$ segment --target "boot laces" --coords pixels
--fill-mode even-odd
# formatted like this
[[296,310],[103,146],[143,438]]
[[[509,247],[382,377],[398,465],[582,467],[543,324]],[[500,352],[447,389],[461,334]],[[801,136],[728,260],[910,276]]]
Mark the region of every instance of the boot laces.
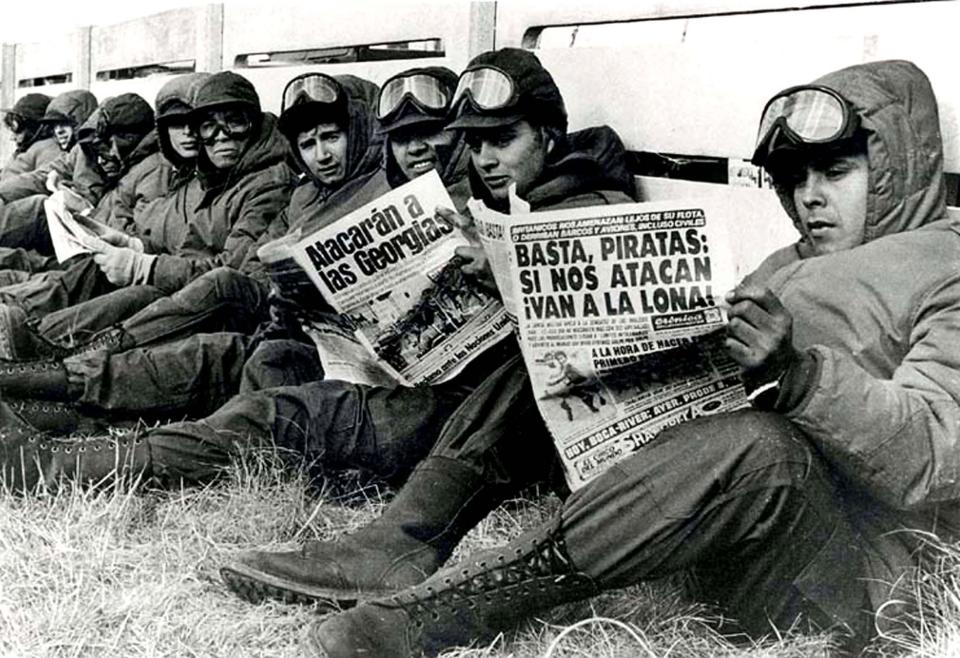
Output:
[[489,554],[447,575],[437,584],[431,579],[420,585],[393,596],[391,603],[407,610],[415,626],[422,627],[427,619],[439,621],[445,609],[455,613],[482,605],[489,607],[500,601],[509,601],[515,594],[522,595],[538,592],[542,593],[554,585],[593,588],[592,578],[578,572],[568,557],[562,537],[551,534],[533,539],[527,547],[518,546],[509,551]]

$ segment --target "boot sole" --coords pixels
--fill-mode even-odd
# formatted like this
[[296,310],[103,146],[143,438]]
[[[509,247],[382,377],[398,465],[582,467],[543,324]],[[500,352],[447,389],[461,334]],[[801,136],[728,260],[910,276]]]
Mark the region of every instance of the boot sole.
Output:
[[396,589],[359,592],[355,590],[344,590],[316,587],[263,572],[251,570],[241,563],[233,563],[220,569],[221,578],[234,593],[251,603],[258,604],[266,600],[277,600],[287,604],[304,605],[318,605],[325,609],[336,611],[354,607],[359,602],[396,594]]

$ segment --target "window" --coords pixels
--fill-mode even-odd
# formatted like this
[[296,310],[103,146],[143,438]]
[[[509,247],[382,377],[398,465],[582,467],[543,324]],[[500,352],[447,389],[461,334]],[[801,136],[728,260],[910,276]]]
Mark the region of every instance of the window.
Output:
[[443,57],[445,53],[443,41],[440,37],[421,40],[337,47],[304,49],[288,51],[277,51],[237,55],[234,65],[237,68],[250,68],[299,65],[379,61]]
[[24,79],[19,79],[18,84],[18,88],[29,88],[68,83],[72,82],[73,77],[73,73],[64,73],[62,74],[57,74]]
[[140,66],[98,71],[95,78],[99,81],[124,80],[148,77],[155,74],[178,74],[194,72],[196,69],[195,60],[183,60],[174,62],[152,64]]

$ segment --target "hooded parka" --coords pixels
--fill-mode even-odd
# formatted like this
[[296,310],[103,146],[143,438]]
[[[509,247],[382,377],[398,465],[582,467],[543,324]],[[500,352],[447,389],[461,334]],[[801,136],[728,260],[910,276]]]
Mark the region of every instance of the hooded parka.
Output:
[[[205,272],[224,266],[236,269],[257,268],[256,247],[289,202],[295,179],[286,161],[289,151],[288,143],[277,128],[277,118],[269,113],[262,113],[256,122],[249,144],[238,162],[227,171],[220,171],[213,167],[202,149],[198,162],[198,178],[178,190],[173,201],[188,216],[184,238],[167,253],[158,254],[149,282],[167,293],[174,292]],[[256,98],[252,85],[240,76],[228,72],[213,75],[201,82],[194,97],[195,111],[221,103],[230,103],[249,96]],[[198,186],[202,191],[199,203],[191,203]]]
[[[196,159],[184,160],[172,147],[166,127],[171,120],[184,119],[192,109],[193,97],[200,84],[209,77],[209,73],[198,72],[178,76],[165,83],[158,92],[155,102],[157,127],[154,136],[160,150],[134,166],[119,183],[108,223],[112,227],[139,238],[145,243],[148,252],[157,253],[174,248],[184,237],[186,226],[183,214],[171,209],[172,201],[165,198],[175,190],[188,183],[196,174]],[[200,193],[199,187],[190,203],[199,203]]]
[[[793,340],[803,359],[789,370],[777,407],[816,444],[843,482],[849,520],[862,534],[870,549],[866,557],[873,609],[885,602],[892,587],[914,563],[913,552],[922,540],[916,533],[896,532],[907,527],[936,533],[948,541],[956,541],[960,527],[960,321],[960,225],[946,214],[942,148],[937,103],[927,78],[912,62],[884,61],[845,68],[815,81],[837,91],[855,107],[867,136],[869,174],[865,244],[848,251],[808,258],[805,241],[772,256],[757,272],[793,316]],[[789,190],[778,188],[782,204],[800,227]]]
[[45,111],[51,101],[49,96],[34,93],[28,94],[19,100],[9,112],[21,116],[37,124],[35,131],[24,144],[19,145],[10,159],[0,172],[0,182],[19,175],[30,172],[57,158],[60,154],[60,148],[52,134],[50,128],[41,122]]
[[68,147],[63,150],[68,150],[76,143],[77,137],[76,132],[83,125],[98,106],[98,100],[92,92],[82,89],[77,89],[65,92],[55,97],[47,107],[42,121],[46,124],[51,125],[55,123],[69,122],[74,127],[74,134]]

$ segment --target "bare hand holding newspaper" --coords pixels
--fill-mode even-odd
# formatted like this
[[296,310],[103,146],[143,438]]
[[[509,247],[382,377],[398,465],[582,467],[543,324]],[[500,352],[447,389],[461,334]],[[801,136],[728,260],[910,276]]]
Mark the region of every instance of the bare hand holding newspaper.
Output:
[[720,199],[704,198],[686,202],[680,201],[615,205],[547,212],[499,214],[474,200],[468,203],[488,253],[506,306],[518,321],[522,351],[540,411],[554,439],[571,489],[579,488],[613,464],[641,448],[666,427],[697,417],[747,405],[738,367],[724,349],[726,315],[720,304],[739,277],[723,229],[725,218],[736,217],[736,208]]

